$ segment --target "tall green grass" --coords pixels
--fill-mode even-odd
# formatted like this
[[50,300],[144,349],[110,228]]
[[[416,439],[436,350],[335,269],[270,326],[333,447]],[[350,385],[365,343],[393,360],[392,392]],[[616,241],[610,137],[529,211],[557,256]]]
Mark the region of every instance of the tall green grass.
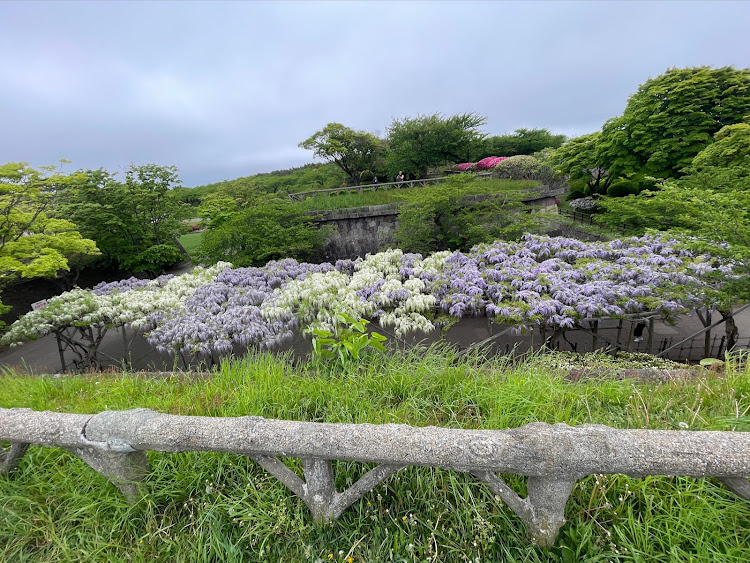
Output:
[[[238,455],[214,453],[148,454],[152,465],[142,500],[128,506],[113,486],[68,452],[59,449],[32,447],[14,475],[0,477],[0,561],[261,561],[449,561],[747,561],[750,542],[750,505],[712,480],[660,477],[591,476],[578,482],[566,507],[567,522],[555,547],[547,551],[529,544],[519,519],[485,488],[465,474],[432,468],[406,468],[353,505],[330,527],[315,527],[304,504],[248,458]],[[520,366],[476,356],[458,360],[452,352],[433,348],[373,357],[341,373],[318,373],[265,353],[226,363],[206,377],[106,375],[54,379],[6,374],[0,386],[0,405],[83,413],[143,406],[169,413],[214,416],[255,415],[285,419],[336,422],[400,423],[458,428],[507,428],[532,422],[603,423],[619,428],[750,430],[750,370],[730,363],[726,375],[660,384],[605,380],[570,383],[533,358]],[[338,486],[349,485],[369,468],[364,464],[335,462]],[[508,484],[523,493],[525,479],[507,475]],[[287,459],[290,466],[298,468],[299,460]]]
[[[396,203],[408,201],[411,195],[421,190],[429,190],[435,186],[430,185],[423,187],[380,190],[376,191],[365,191],[361,193],[354,192],[338,195],[320,195],[308,198],[294,204],[300,209],[305,211],[322,210],[329,210]],[[463,195],[475,195],[500,193],[510,190],[530,189],[540,183],[533,181],[519,181],[500,179],[476,179],[471,182],[462,186]]]

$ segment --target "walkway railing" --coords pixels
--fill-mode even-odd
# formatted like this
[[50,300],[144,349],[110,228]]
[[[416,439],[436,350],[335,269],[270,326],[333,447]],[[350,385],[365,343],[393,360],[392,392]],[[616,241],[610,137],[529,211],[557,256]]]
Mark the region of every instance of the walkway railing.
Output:
[[[500,430],[466,430],[431,427],[417,428],[404,425],[330,424],[266,419],[258,417],[219,418],[162,414],[146,409],[104,412],[97,414],[72,414],[0,408],[0,440],[10,441],[10,447],[0,451],[0,472],[12,471],[30,444],[64,447],[115,484],[130,502],[140,498],[140,484],[150,468],[145,451],[177,452],[190,451],[232,452],[247,455],[276,477],[308,506],[316,523],[328,523],[338,518],[344,510],[388,477],[407,466],[431,466],[471,473],[507,504],[525,524],[531,540],[541,546],[552,546],[564,522],[564,509],[576,481],[588,475],[621,473],[636,477],[652,475],[679,475],[695,477],[715,477],[744,499],[750,498],[750,433],[721,431],[620,430],[604,426],[533,423],[519,428]],[[335,489],[332,459],[379,464],[342,493]],[[523,499],[498,476],[498,472],[528,475],[528,495]],[[304,480],[280,461],[277,456],[299,457],[302,461]]]
[[559,213],[574,220],[575,221],[587,224],[592,225],[594,224],[593,219],[593,214],[574,210],[560,209]]
[[[447,177],[439,177],[437,178],[430,178],[392,182],[387,182],[354,186],[345,186],[338,188],[334,188],[293,193],[288,194],[291,201],[301,201],[309,197],[314,197],[320,195],[339,195],[351,193],[362,193],[365,191],[372,191],[407,188],[424,187],[440,183],[453,178]],[[487,179],[492,177],[492,173],[482,173],[474,176]]]

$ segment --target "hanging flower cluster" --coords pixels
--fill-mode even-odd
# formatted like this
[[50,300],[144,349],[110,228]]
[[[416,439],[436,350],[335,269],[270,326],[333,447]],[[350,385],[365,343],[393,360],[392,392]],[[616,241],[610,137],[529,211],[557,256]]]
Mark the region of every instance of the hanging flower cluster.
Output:
[[134,278],[109,284],[100,284],[93,290],[75,289],[50,299],[45,307],[28,313],[13,323],[0,342],[5,345],[15,345],[67,327],[107,326],[112,327],[127,325],[147,328],[153,326],[152,314],[162,312],[178,307],[181,301],[198,289],[211,281],[231,264],[221,262],[209,268],[198,268],[180,276],[165,276],[152,280],[138,280]]
[[[432,329],[432,325],[424,314],[433,310],[436,304],[434,297],[424,292],[425,284],[421,279],[402,274],[403,254],[402,250],[388,250],[357,261],[339,270],[311,275],[304,279],[291,282],[276,294],[264,307],[264,316],[269,319],[276,319],[295,316],[305,330],[319,329],[334,332],[337,324],[336,313],[343,313],[355,318],[377,318],[382,326],[393,326],[398,336],[411,332]],[[418,255],[407,255],[412,260],[419,260]],[[352,273],[347,272],[349,266],[353,267]]]
[[330,264],[313,265],[286,259],[270,262],[265,266],[223,270],[213,281],[199,288],[177,307],[152,315],[151,320],[156,327],[148,334],[148,342],[161,352],[209,354],[215,352],[222,354],[232,352],[235,346],[246,348],[252,345],[270,347],[292,337],[292,331],[297,325],[297,318],[285,312],[272,318],[261,315],[261,307],[277,289],[284,287],[289,281],[306,278],[311,275],[334,271]]
[[527,236],[520,242],[498,242],[476,246],[468,253],[443,251],[424,257],[394,249],[355,260],[340,260],[334,264],[308,264],[289,259],[272,262],[263,267],[231,269],[227,263],[175,277],[164,277],[149,281],[131,279],[86,290],[77,289],[50,300],[48,307],[29,313],[14,323],[2,342],[11,345],[68,326],[132,326],[146,328],[149,342],[162,352],[177,353],[226,354],[249,346],[270,347],[292,337],[294,329],[336,331],[336,312],[355,318],[377,319],[381,326],[392,327],[398,337],[412,332],[432,330],[435,314],[444,313],[458,318],[469,315],[486,315],[520,330],[536,325],[570,329],[582,320],[650,311],[672,317],[700,305],[711,305],[707,276],[716,270],[731,275],[731,266],[704,255],[694,255],[674,240],[654,235],[607,242],[585,242],[565,237]]
[[577,210],[592,210],[597,207],[597,203],[591,196],[586,197],[574,199],[569,202],[570,206]]
[[537,324],[571,329],[579,320],[649,311],[672,317],[698,305],[703,299],[705,285],[700,278],[715,270],[705,256],[693,256],[675,241],[651,235],[606,243],[589,243],[567,238],[527,235],[522,242],[497,242],[476,247],[468,254],[457,252],[448,257],[440,275],[430,280],[426,288],[436,297],[441,309],[453,316],[484,315],[495,317],[497,322],[516,325],[519,330]]

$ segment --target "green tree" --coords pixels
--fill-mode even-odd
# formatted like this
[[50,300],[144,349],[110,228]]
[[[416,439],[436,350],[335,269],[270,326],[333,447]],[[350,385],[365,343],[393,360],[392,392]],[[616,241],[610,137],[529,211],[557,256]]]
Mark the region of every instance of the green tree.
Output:
[[598,215],[599,220],[612,227],[624,228],[631,234],[639,234],[649,229],[665,230],[682,237],[698,250],[705,250],[714,256],[727,258],[735,262],[735,271],[730,277],[719,271],[712,272],[716,282],[714,297],[726,322],[727,348],[731,348],[737,339],[738,333],[731,311],[733,305],[750,300],[750,168],[738,166],[725,167],[710,167],[676,180],[668,180],[660,183],[657,190],[648,190],[637,196],[632,195],[624,198],[606,198],[599,201],[606,213]]
[[216,184],[212,184],[190,188],[182,186],[176,186],[172,188],[173,193],[180,202],[195,208],[199,206],[205,197],[216,191]]
[[386,159],[386,167],[390,175],[394,175],[399,171],[409,174],[425,177],[429,168],[452,162],[465,162],[475,155],[485,136],[479,129],[487,119],[474,113],[454,115],[446,118],[439,114],[421,115],[415,118],[394,119],[388,130],[387,138],[389,149]]
[[103,254],[104,262],[108,265],[135,272],[159,273],[165,267],[185,259],[176,241],[177,236],[186,230],[183,221],[187,212],[172,189],[179,184],[176,167],[150,164],[142,166],[131,165],[125,174],[125,181],[121,183],[116,181],[113,175],[103,170],[84,171],[72,185],[66,198],[65,213],[78,224],[82,233],[96,241]]
[[477,161],[488,156],[509,156],[518,154],[518,147],[517,143],[518,139],[513,135],[493,135],[484,139],[477,154],[473,155],[470,161]]
[[308,214],[299,210],[284,196],[260,193],[256,193],[255,197],[250,198],[232,214],[222,214],[220,218],[212,222],[209,230],[204,233],[197,255],[199,262],[214,263],[222,260],[232,262],[235,267],[261,266],[274,259],[291,258],[307,261],[319,260],[325,238],[329,232],[317,228]]
[[428,253],[440,250],[468,250],[476,244],[501,239],[510,240],[518,238],[524,233],[537,231],[541,223],[539,216],[531,214],[522,200],[526,194],[522,189],[510,188],[491,196],[467,196],[468,185],[477,181],[472,175],[460,175],[445,183],[432,188],[415,192],[399,212],[399,227],[395,234],[396,242],[403,250],[411,252]]
[[[43,167],[37,171],[26,163],[7,163],[0,166],[0,291],[9,283],[20,278],[55,277],[70,269],[71,264],[81,264],[100,253],[94,241],[83,237],[74,223],[56,216],[56,205],[59,195],[71,181],[71,177],[55,171],[54,167]],[[7,310],[0,302],[0,310]]]
[[606,194],[607,190],[612,182],[612,178],[607,170],[601,167],[598,155],[598,149],[602,136],[601,132],[594,132],[580,137],[572,138],[551,153],[550,160],[555,171],[558,175],[567,176],[572,183],[583,182],[587,188],[588,194]]
[[648,176],[658,178],[676,178],[681,176],[697,154],[711,143],[713,135],[724,126],[739,123],[750,114],[750,69],[697,67],[681,69],[670,69],[664,74],[641,85],[636,93],[630,97],[623,115],[605,122],[597,153],[598,159],[597,166],[607,169],[612,177]]
[[698,153],[691,163],[690,171],[697,172],[717,167],[738,167],[750,172],[750,124],[744,123],[739,123],[723,127],[714,136],[714,142]]
[[354,185],[358,185],[360,181],[360,173],[366,170],[374,170],[382,166],[382,159],[384,151],[383,141],[374,135],[363,131],[356,131],[338,123],[330,123],[298,145],[302,148],[313,151],[314,156],[333,163],[340,168]]
[[566,139],[566,135],[554,135],[547,129],[529,129],[521,128],[510,134],[487,137],[482,144],[482,152],[474,157],[478,160],[487,156],[500,156],[531,155],[547,148],[556,148],[562,145]]

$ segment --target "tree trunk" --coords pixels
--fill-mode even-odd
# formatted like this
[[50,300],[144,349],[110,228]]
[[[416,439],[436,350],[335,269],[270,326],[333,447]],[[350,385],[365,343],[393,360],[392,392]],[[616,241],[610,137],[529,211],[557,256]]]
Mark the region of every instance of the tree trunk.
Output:
[[731,309],[725,310],[718,310],[725,322],[726,342],[726,351],[731,352],[736,346],[739,336],[739,332],[734,319]]
[[174,243],[177,247],[181,254],[183,254],[186,258],[186,259],[190,260],[190,256],[185,249],[181,244],[176,236],[175,238],[174,236],[173,241]]

